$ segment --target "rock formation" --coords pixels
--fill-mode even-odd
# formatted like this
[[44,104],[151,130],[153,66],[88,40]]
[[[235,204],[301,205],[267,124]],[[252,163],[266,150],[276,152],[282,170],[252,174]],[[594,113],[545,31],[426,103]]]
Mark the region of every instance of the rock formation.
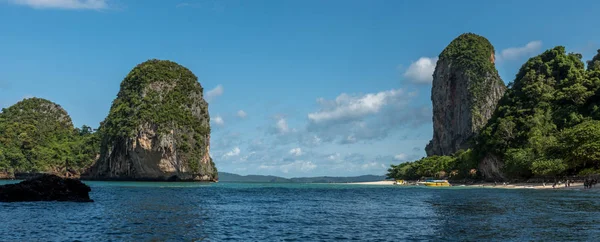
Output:
[[45,99],[37,98],[27,98],[7,108],[4,108],[0,114],[0,177],[14,177],[14,173],[47,172],[61,173],[69,168],[67,163],[73,161],[71,155],[73,139],[74,128],[71,119],[65,110],[57,104]]
[[461,149],[470,148],[470,139],[474,137],[492,115],[498,102],[506,90],[506,86],[499,76],[495,67],[494,48],[488,40],[475,34],[467,33],[459,36],[448,45],[439,56],[433,76],[431,98],[433,105],[433,125],[434,131],[433,138],[427,146],[426,151],[428,156],[437,155],[450,155]]
[[170,61],[150,60],[136,66],[123,80],[117,97],[114,101],[109,114],[99,129],[102,139],[99,159],[90,169],[85,178],[104,180],[182,180],[211,181],[218,179],[216,168],[209,154],[210,131],[208,105],[203,98],[203,89],[196,77],[189,69]]
[[37,201],[63,201],[86,202],[94,202],[89,198],[90,187],[76,179],[61,178],[55,175],[46,174],[29,180],[23,181],[17,184],[11,184],[0,186],[0,202],[14,202]]

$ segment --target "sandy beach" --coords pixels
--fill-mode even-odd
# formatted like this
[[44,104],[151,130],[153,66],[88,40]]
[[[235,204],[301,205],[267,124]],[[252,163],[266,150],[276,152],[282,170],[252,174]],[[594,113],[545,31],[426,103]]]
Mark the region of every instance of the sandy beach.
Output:
[[349,183],[349,184],[366,185],[394,185],[394,181],[389,181],[385,180],[387,181],[383,181],[367,182],[363,182]]
[[[552,187],[552,183],[546,183],[545,187],[543,183],[519,183],[503,185],[502,183],[495,184],[493,183],[483,183],[470,185],[460,184],[451,184],[456,187],[476,187],[489,188],[512,189],[564,189],[575,190],[584,189],[583,183],[572,183],[568,188],[563,184],[558,185],[554,188]],[[384,180],[386,181],[364,182],[350,183],[348,184],[363,185],[370,185],[393,186],[395,181]],[[403,186],[416,186],[414,185],[400,185]],[[595,189],[595,187],[591,189]]]

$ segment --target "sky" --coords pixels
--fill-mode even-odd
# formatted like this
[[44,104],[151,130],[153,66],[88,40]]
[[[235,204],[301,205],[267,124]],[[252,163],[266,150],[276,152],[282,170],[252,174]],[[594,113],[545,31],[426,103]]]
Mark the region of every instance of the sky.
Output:
[[389,165],[418,159],[425,156],[424,148],[432,136],[431,80],[437,56],[457,36],[468,31],[487,37],[496,49],[496,66],[505,83],[511,82],[521,65],[529,58],[558,45],[565,46],[569,52],[581,53],[588,61],[600,47],[600,31],[595,28],[600,1],[489,1],[311,0],[254,0],[250,1],[192,0],[0,0],[0,107],[7,107],[27,97],[42,97],[57,103],[67,110],[76,126],[86,125],[97,127],[107,114],[123,79],[134,66],[149,59],[172,60],[190,69],[204,88],[211,118],[211,155],[220,171],[242,174],[276,175],[286,177],[319,176],[350,176],[367,174],[384,175]]

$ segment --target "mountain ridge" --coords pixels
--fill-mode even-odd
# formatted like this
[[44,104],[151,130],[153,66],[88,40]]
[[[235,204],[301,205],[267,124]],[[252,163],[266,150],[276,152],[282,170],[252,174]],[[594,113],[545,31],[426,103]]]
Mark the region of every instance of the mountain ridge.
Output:
[[259,182],[270,183],[338,183],[359,182],[363,182],[380,181],[385,179],[384,175],[379,176],[377,175],[367,175],[344,177],[325,176],[311,177],[300,177],[286,178],[277,176],[267,175],[241,175],[233,173],[227,172],[218,172],[219,180],[221,182],[254,182],[261,183]]

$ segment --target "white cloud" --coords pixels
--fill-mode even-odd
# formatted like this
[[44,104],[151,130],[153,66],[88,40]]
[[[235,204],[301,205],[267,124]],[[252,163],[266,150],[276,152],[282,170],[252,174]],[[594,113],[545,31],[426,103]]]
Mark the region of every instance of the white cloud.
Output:
[[317,167],[313,162],[309,161],[295,161],[295,162],[287,164],[282,165],[278,168],[284,173],[288,173],[291,171],[296,171],[307,172],[312,170],[316,168]]
[[333,154],[332,154],[326,157],[328,158],[328,159],[333,161],[340,160],[341,157],[340,153],[335,153]]
[[397,100],[404,92],[400,89],[391,89],[393,90],[384,91],[377,93],[371,93],[361,96],[353,96],[343,93],[334,100],[330,101],[320,98],[316,101],[323,107],[320,111],[308,114],[309,120],[314,123],[323,123],[331,121],[350,120],[354,120],[359,119],[368,115],[377,113],[386,105]]
[[205,95],[205,99],[209,102],[213,100],[217,97],[222,95],[224,92],[224,88],[221,86],[223,85],[217,85],[214,89],[207,91]]
[[408,155],[403,153],[399,153],[401,154],[398,154],[394,156],[394,160],[399,161],[403,161],[407,159],[408,157]]
[[513,47],[502,50],[498,56],[496,56],[496,61],[509,60],[513,60],[519,58],[523,56],[529,56],[534,54],[540,50],[542,45],[542,41],[532,41],[521,47]]
[[301,148],[297,147],[299,148],[294,148],[289,151],[289,153],[295,156],[299,156],[302,155],[302,151]]
[[417,61],[410,64],[410,65],[403,75],[410,81],[414,83],[425,84],[430,84],[432,81],[434,72],[438,58],[436,57],[431,58],[425,57],[420,57]]
[[244,156],[240,158],[240,161],[246,161],[251,157],[255,156],[256,152],[253,151],[251,152],[247,155]]
[[290,131],[286,121],[284,118],[279,118],[277,121],[276,126],[276,130],[277,128],[278,133],[283,134],[288,133]]
[[239,147],[234,147],[232,150],[223,155],[223,157],[228,158],[226,157],[230,157],[239,156],[241,152],[241,151]]
[[176,6],[176,8],[189,7],[193,6],[193,5],[189,3],[184,2],[182,3],[178,3]]
[[217,115],[218,116],[216,116],[212,119],[215,124],[222,126],[224,125],[224,121],[222,117]]
[[69,9],[90,9],[95,10],[104,9],[108,8],[107,0],[9,0],[10,3],[21,5],[29,6],[29,7],[41,9],[46,8]]
[[382,139],[406,126],[412,126],[412,128],[430,124],[432,112],[430,107],[410,105],[417,96],[417,92],[407,92],[401,89],[392,89],[375,93],[371,93],[360,95],[350,95],[343,93],[333,100],[327,100],[323,98],[316,99],[320,109],[317,111],[308,114],[308,124],[305,130],[317,136],[324,142],[335,142],[341,144],[352,144],[356,143]]
[[356,137],[353,135],[348,135],[347,137],[340,142],[340,144],[353,144],[357,142]]
[[378,163],[374,161],[372,162],[366,163],[361,166],[361,167],[363,170],[375,168],[377,167],[378,168],[386,168],[385,165]]
[[281,172],[286,174],[292,172],[306,172],[314,170],[317,166],[316,164],[315,164],[311,161],[305,161],[299,160],[290,163],[278,165],[270,165],[262,164],[258,166],[258,169],[263,170],[268,170],[272,171],[274,170],[278,170]]
[[269,165],[262,164],[258,166],[258,169],[265,170],[272,170],[276,168],[277,168],[277,166]]
[[247,117],[247,113],[245,111],[241,110],[240,109],[237,113],[237,115],[239,118],[243,118]]

